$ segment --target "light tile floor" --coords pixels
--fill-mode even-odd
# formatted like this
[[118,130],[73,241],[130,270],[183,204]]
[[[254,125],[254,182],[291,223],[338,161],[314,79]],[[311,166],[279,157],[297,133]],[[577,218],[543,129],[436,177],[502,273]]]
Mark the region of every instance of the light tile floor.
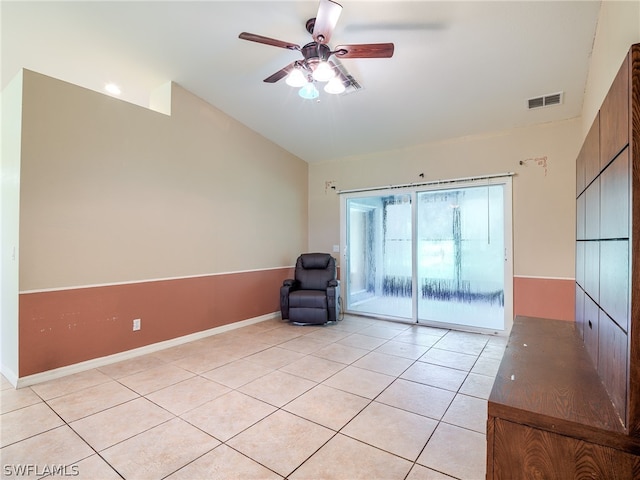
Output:
[[487,401],[506,343],[505,338],[348,316],[341,322],[325,326],[296,326],[277,320],[266,321],[151,354],[17,390],[2,378],[0,410],[0,453],[3,478],[17,478],[18,468],[30,468],[19,478],[33,478],[58,468],[57,478],[71,477],[90,480],[131,479],[310,479],[381,480],[485,479]]

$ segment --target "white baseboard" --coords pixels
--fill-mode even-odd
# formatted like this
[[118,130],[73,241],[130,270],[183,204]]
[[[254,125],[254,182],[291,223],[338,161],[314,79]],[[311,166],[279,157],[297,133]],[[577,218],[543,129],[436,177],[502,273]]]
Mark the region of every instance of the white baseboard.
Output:
[[256,317],[202,331],[118,353],[93,359],[67,366],[19,378],[14,375],[10,379],[3,370],[3,375],[17,388],[21,388],[96,368],[148,354],[190,342],[250,325],[273,319],[280,318],[280,311]]

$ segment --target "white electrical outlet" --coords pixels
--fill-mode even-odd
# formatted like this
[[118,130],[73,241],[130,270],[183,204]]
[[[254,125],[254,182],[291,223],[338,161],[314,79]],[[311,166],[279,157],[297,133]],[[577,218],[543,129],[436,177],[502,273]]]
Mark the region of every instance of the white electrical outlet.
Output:
[[133,322],[133,331],[137,331],[140,330],[141,326],[141,319],[134,319]]

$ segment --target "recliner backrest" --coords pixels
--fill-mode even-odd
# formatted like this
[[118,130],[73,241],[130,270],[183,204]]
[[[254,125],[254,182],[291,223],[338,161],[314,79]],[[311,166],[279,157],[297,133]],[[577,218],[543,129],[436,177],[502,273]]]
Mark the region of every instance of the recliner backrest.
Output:
[[325,290],[328,285],[328,281],[336,279],[337,274],[335,260],[330,254],[322,253],[307,253],[299,256],[296,262],[295,273],[295,279],[300,282],[300,288],[308,290]]

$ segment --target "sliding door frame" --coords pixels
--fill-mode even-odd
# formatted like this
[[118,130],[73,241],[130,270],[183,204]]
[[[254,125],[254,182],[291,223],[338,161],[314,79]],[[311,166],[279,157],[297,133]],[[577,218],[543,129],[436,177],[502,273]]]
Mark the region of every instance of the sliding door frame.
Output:
[[[349,311],[347,299],[349,268],[349,254],[347,242],[347,200],[372,196],[395,195],[406,194],[411,196],[412,274],[412,316],[406,322],[435,327],[502,335],[509,335],[513,322],[513,266],[512,173],[481,178],[469,178],[419,184],[384,187],[340,192],[340,241],[342,281],[341,286],[345,312],[357,315],[366,315],[361,312]],[[418,192],[448,190],[469,187],[480,187],[489,185],[503,185],[504,254],[504,329],[501,330],[418,320],[418,286],[417,251],[418,247],[417,236],[417,196]],[[403,322],[401,318],[372,314],[365,314],[371,317]]]

